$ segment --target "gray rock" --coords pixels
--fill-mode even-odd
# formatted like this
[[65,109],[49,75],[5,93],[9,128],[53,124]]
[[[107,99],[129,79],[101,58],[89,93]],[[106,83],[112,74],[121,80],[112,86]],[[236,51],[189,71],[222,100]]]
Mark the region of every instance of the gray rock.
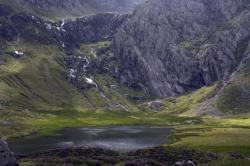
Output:
[[8,147],[7,143],[4,141],[0,139],[0,166],[18,166],[18,164],[15,158],[13,153],[12,153]]
[[196,165],[193,161],[189,160],[190,161],[187,161],[186,165],[189,166],[196,166]]
[[187,161],[178,162],[174,163],[174,165],[172,166],[196,166],[196,165],[193,161],[189,160]]
[[105,13],[103,14],[99,14],[90,16],[86,16],[75,20],[76,21],[70,21],[66,22],[63,26],[63,30],[67,31],[66,32],[62,32],[63,34],[63,38],[62,41],[71,46],[73,42],[76,45],[80,43],[96,42],[98,41],[111,39],[116,31],[116,30],[123,22],[127,15],[113,14],[109,13]]
[[149,102],[148,105],[150,108],[156,111],[158,111],[160,108],[165,106],[165,105],[162,101],[158,100],[154,100],[156,101]]
[[177,162],[172,166],[183,166],[183,162]]
[[230,154],[229,152],[229,157],[231,160],[244,159],[244,155],[243,157],[240,153],[236,152],[231,152]]
[[134,82],[143,83],[149,90],[151,95],[162,96],[175,96],[213,83],[214,81],[226,79],[236,68],[244,56],[245,51],[250,39],[250,14],[249,7],[250,1],[244,0],[234,1],[236,0],[222,0],[218,1],[208,0],[150,0],[136,9],[133,15],[128,18],[118,30],[113,40],[113,47],[114,53],[122,67],[119,71],[120,82],[127,84]]

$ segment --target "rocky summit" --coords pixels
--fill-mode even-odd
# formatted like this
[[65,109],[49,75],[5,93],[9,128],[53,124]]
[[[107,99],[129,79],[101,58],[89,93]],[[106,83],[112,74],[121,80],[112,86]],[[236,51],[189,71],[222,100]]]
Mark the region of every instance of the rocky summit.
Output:
[[157,96],[176,96],[212,83],[219,80],[227,79],[237,67],[243,58],[247,58],[246,51],[249,45],[250,37],[250,4],[248,0],[222,0],[218,1],[208,0],[154,0],[148,1],[137,9],[118,30],[113,40],[113,46],[114,54],[119,57],[119,62],[124,65],[120,70],[120,81],[127,84],[134,82],[139,82],[147,86],[151,94]]

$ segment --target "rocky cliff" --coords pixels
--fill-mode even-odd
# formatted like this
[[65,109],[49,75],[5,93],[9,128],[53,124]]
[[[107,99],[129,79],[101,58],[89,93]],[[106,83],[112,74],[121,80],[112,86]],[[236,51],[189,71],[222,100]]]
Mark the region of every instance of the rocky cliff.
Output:
[[90,16],[86,16],[75,20],[76,21],[69,21],[65,23],[61,23],[61,26],[63,30],[64,36],[63,40],[69,44],[75,43],[75,45],[79,44],[80,43],[86,43],[95,42],[103,40],[111,40],[111,39],[116,31],[116,30],[123,22],[126,18],[127,17],[126,15],[118,14],[105,13],[103,14],[99,14]]
[[73,47],[77,46],[81,43],[86,43],[95,42],[103,40],[110,40],[118,27],[120,26],[127,16],[127,15],[107,13],[100,14],[81,17],[73,21],[62,21],[54,22],[43,19],[32,14],[23,12],[19,13],[14,13],[11,7],[7,5],[0,4],[1,11],[0,16],[0,38],[11,41],[16,40],[22,40],[32,42],[37,42],[43,44],[56,44],[62,47]]
[[216,81],[226,79],[236,68],[243,57],[250,40],[250,2],[246,0],[223,0],[219,1],[207,0],[150,0],[138,8],[134,13],[119,29],[113,40],[113,50],[122,65],[119,70],[120,74],[120,81],[127,84],[138,82],[147,86],[152,95],[161,96],[175,96],[200,87],[211,84]]

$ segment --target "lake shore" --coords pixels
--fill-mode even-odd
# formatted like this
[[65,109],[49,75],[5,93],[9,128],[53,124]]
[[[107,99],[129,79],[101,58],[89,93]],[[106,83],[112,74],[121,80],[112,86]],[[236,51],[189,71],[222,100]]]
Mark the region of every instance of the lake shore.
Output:
[[146,149],[123,153],[120,153],[115,151],[98,148],[79,148],[59,149],[55,150],[43,151],[26,155],[18,155],[17,158],[21,165],[30,165],[39,163],[43,165],[49,164],[56,165],[66,164],[70,165],[132,165],[136,166],[143,165],[156,165],[154,166],[172,165],[178,162],[187,161],[191,161],[195,164],[206,164],[214,162],[218,159],[218,155],[214,153],[205,152],[197,150],[193,150],[180,148],[163,147],[158,147]]

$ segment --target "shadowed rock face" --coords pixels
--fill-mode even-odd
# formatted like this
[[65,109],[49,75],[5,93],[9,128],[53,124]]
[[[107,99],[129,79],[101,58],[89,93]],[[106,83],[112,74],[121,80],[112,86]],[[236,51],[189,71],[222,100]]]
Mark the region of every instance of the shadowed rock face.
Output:
[[129,84],[136,82],[142,83],[148,87],[151,94],[158,96],[174,96],[212,83],[215,81],[227,78],[235,69],[243,57],[250,40],[250,10],[249,6],[250,2],[246,0],[219,0],[221,1],[207,0],[150,0],[138,8],[131,17],[127,19],[119,29],[113,40],[113,48],[115,54],[122,65],[120,68],[120,81]]
[[29,13],[13,13],[11,7],[7,5],[0,5],[0,9],[2,9],[0,16],[0,39],[11,41],[16,40],[23,40],[31,42],[38,42],[44,44],[55,44],[59,45],[63,47],[71,48],[77,46],[81,43],[87,43],[100,41],[105,40],[110,40],[113,36],[117,29],[123,22],[127,16],[126,14],[122,15],[123,14],[105,13],[99,14],[81,17],[73,21],[66,21],[52,22],[33,15]]
[[3,166],[18,166],[18,164],[15,158],[14,157],[13,153],[10,151],[7,145],[4,141],[0,139],[0,165]]
[[125,15],[106,13],[102,14],[99,14],[90,16],[86,16],[75,20],[76,21],[70,21],[64,24],[63,28],[65,31],[65,38],[64,40],[69,42],[69,44],[72,43],[78,44],[77,43],[95,42],[103,40],[111,39],[117,28],[120,26],[127,16]]

